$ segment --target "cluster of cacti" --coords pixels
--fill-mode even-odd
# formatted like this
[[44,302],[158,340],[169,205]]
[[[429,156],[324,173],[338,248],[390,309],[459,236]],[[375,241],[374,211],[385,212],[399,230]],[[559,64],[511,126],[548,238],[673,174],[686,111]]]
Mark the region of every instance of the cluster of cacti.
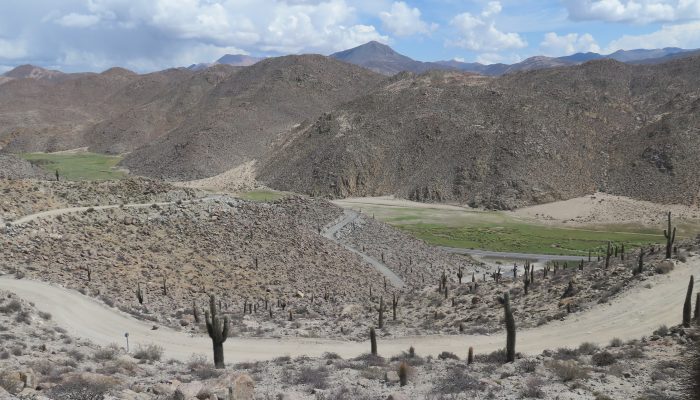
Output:
[[687,328],[690,327],[691,319],[692,303],[691,305],[692,299],[692,295],[694,283],[694,276],[691,276],[689,282],[683,309],[683,326]]
[[216,300],[214,295],[210,295],[209,310],[205,312],[205,321],[209,337],[212,339],[215,368],[219,369],[224,368],[224,362],[223,343],[227,340],[229,329],[229,318],[224,316],[223,320],[219,317],[217,307]]
[[666,258],[669,259],[672,257],[673,244],[675,243],[676,229],[674,226],[672,230],[671,217],[671,212],[669,211],[667,215],[667,228],[664,232],[664,236],[666,239]]
[[506,362],[514,362],[515,358],[516,331],[516,327],[510,304],[509,294],[506,292],[499,300],[502,304],[504,308],[504,315],[506,326],[507,339],[506,342]]
[[[502,276],[501,267],[499,266],[496,272],[493,272],[492,275],[493,280],[497,283],[499,283]],[[485,278],[484,280],[486,280]]]

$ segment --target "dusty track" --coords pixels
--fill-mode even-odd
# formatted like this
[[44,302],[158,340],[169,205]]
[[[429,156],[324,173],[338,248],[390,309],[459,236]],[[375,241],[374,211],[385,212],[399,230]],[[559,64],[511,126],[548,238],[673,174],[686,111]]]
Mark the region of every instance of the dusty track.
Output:
[[[626,340],[648,335],[661,324],[674,325],[679,323],[688,279],[691,274],[700,274],[700,258],[694,257],[686,264],[679,264],[670,275],[659,275],[647,280],[652,285],[649,290],[642,285],[625,293],[609,305],[599,305],[583,313],[539,327],[518,332],[517,351],[535,355],[545,349],[576,346],[583,342],[605,344],[614,337]],[[152,331],[152,325],[140,321],[74,291],[40,282],[1,277],[0,289],[11,291],[23,298],[34,303],[38,309],[51,313],[54,320],[73,335],[88,339],[98,344],[124,343],[124,333],[129,331],[132,348],[141,344],[156,343],[164,348],[166,358],[186,360],[193,354],[211,354],[211,343],[207,337],[194,337],[163,327]],[[249,339],[231,338],[224,344],[228,362],[251,360],[266,360],[284,355],[297,356],[301,355],[318,356],[325,352],[335,352],[344,357],[352,357],[368,352],[369,343],[319,339],[292,338],[272,339]],[[379,337],[379,352],[385,356],[396,354],[413,345],[420,354],[437,354],[443,350],[463,355],[469,346],[473,346],[478,354],[502,348],[506,338],[501,334],[492,336],[433,336],[394,338]]]

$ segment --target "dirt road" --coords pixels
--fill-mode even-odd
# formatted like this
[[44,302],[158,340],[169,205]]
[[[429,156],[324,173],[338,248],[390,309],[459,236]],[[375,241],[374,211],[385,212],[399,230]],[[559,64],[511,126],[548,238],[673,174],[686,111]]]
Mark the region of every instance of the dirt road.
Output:
[[358,218],[359,214],[351,210],[344,210],[343,216],[336,222],[325,229],[321,234],[328,239],[336,242],[348,250],[358,255],[366,262],[373,266],[376,270],[384,275],[393,287],[401,288],[405,285],[404,281],[383,263],[351,246],[339,241],[336,236],[341,229],[351,223]]
[[[535,328],[518,332],[517,351],[529,354],[537,354],[546,349],[577,346],[583,342],[606,344],[614,337],[626,340],[648,335],[662,324],[670,326],[680,323],[687,282],[691,274],[700,275],[700,259],[694,256],[687,264],[680,264],[668,275],[658,275],[646,281],[652,288],[640,286],[623,294],[612,304],[598,305],[585,312]],[[28,301],[33,302],[38,309],[52,314],[54,321],[73,335],[88,339],[100,345],[113,343],[124,344],[124,333],[129,332],[132,349],[140,344],[156,343],[164,348],[166,358],[186,360],[193,354],[211,355],[211,343],[206,336],[195,337],[163,327],[153,330],[151,325],[102,304],[77,292],[41,282],[0,277],[0,289],[11,291]],[[368,352],[370,343],[320,339],[292,338],[270,339],[252,338],[248,339],[230,338],[225,344],[227,362],[267,360],[284,355],[297,356],[303,355],[318,356],[325,352],[335,352],[346,358]],[[418,353],[425,355],[449,351],[463,356],[471,345],[477,353],[491,352],[503,347],[505,342],[504,335],[482,336],[431,336],[396,338],[379,335],[379,352],[386,356],[395,355],[414,345]]]

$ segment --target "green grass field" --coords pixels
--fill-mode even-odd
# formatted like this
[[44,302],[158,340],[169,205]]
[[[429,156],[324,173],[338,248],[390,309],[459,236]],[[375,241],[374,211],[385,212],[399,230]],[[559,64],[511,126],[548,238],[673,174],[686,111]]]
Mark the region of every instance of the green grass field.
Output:
[[[628,249],[644,244],[661,243],[665,240],[662,235],[663,227],[653,227],[637,225],[601,225],[582,228],[572,228],[541,224],[529,221],[524,221],[502,212],[459,209],[455,210],[425,207],[414,207],[374,204],[355,204],[340,200],[338,204],[355,209],[388,223],[434,245],[505,252],[566,255],[587,255],[589,250],[603,249],[609,240],[617,244],[624,243]],[[687,229],[693,228],[686,224],[679,224],[679,237]]]
[[608,241],[616,243],[624,243],[627,248],[663,241],[663,236],[640,233],[595,231],[580,229],[569,229],[513,222],[494,226],[479,225],[458,227],[452,227],[435,224],[394,224],[399,228],[409,232],[431,244],[442,246],[491,250],[492,251],[568,255],[587,255],[589,250],[602,252]]
[[278,200],[287,197],[289,193],[270,190],[255,190],[253,191],[245,192],[238,194],[238,197],[245,200],[261,202],[268,202]]
[[75,181],[90,181],[113,180],[125,178],[125,173],[119,171],[114,167],[121,161],[122,157],[118,156],[110,156],[99,154],[84,152],[76,153],[27,153],[20,155],[25,159],[37,165],[53,174],[58,169],[60,179]]

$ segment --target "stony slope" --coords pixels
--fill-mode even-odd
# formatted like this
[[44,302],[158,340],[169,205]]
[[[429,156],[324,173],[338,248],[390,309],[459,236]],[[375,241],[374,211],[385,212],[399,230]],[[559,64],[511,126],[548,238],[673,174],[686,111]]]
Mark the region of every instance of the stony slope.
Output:
[[294,139],[282,144],[276,156],[260,170],[259,178],[276,188],[332,197],[385,195],[390,194],[421,201],[458,201],[491,208],[504,209],[574,197],[600,190],[652,201],[696,204],[699,188],[695,176],[700,166],[700,157],[696,154],[700,84],[696,78],[700,65],[700,58],[687,58],[656,66],[631,66],[610,60],[593,61],[580,66],[519,73],[497,78],[485,78],[449,72],[434,72],[420,76],[399,75],[381,89],[324,115],[312,125],[299,128]]
[[144,175],[178,179],[195,179],[216,175],[253,159],[265,156],[273,143],[296,125],[308,119],[315,119],[323,112],[373,90],[385,77],[359,67],[318,55],[304,55],[268,59],[246,68],[221,80],[192,110],[192,116],[162,138],[131,153],[122,163],[133,172]]

